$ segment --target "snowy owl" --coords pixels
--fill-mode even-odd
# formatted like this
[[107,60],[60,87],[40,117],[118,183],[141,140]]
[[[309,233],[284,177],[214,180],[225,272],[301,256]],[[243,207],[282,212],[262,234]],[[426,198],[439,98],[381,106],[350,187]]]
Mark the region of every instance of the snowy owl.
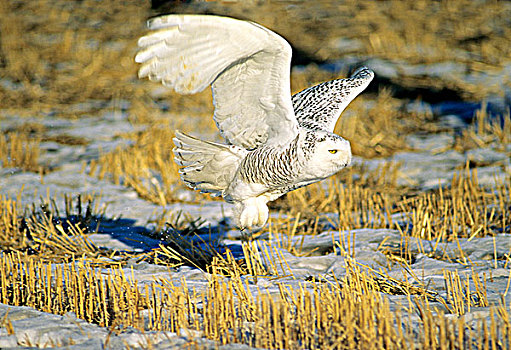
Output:
[[263,227],[269,215],[267,204],[288,192],[329,177],[348,165],[352,161],[350,142],[332,132],[341,113],[352,100],[367,87],[375,74],[366,67],[359,68],[350,78],[325,82],[290,96],[290,73],[291,47],[282,37],[256,23],[218,16],[202,15],[167,15],[149,20],[148,27],[153,31],[138,40],[140,50],[134,59],[141,64],[138,75],[164,84],[183,94],[198,93],[211,84],[215,109],[213,118],[226,144],[203,141],[176,130],[174,154],[176,163],[181,166],[180,176],[187,185],[201,192],[221,196],[228,202],[234,203],[234,219],[240,230]]

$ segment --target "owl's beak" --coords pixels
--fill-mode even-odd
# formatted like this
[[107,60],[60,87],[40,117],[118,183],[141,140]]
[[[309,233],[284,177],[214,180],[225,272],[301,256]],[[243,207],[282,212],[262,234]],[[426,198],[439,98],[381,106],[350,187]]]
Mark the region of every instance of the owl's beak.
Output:
[[340,151],[341,159],[343,161],[344,165],[344,167],[348,166],[351,162],[352,158],[352,154],[351,149],[350,142],[346,140],[344,140],[343,147]]

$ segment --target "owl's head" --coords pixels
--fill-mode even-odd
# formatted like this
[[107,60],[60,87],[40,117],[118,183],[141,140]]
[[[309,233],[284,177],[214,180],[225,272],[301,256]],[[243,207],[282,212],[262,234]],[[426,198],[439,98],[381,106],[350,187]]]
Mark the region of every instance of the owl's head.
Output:
[[306,171],[319,178],[324,178],[334,174],[351,163],[352,155],[349,141],[335,134],[328,132],[316,132],[306,138],[306,147],[310,147],[312,151],[308,162],[310,169]]

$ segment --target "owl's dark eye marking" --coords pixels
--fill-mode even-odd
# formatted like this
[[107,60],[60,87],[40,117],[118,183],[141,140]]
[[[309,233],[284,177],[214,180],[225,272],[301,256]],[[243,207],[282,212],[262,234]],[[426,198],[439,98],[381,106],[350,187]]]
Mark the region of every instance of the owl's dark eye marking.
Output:
[[328,151],[332,154],[335,154],[339,151],[335,149],[331,150]]

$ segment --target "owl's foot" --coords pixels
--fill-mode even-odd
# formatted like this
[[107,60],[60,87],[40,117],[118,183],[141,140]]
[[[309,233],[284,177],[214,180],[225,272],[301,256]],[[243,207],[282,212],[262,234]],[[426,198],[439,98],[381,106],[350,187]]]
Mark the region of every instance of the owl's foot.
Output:
[[245,200],[241,202],[236,203],[236,211],[235,215],[237,220],[238,225],[242,230],[255,228],[260,229],[264,226],[268,219],[269,215],[269,211],[267,205],[266,206],[267,201],[265,198],[259,197],[253,197]]
[[253,230],[244,228],[240,228],[241,237],[241,241],[244,242],[251,242],[253,237],[253,235],[255,232]]

